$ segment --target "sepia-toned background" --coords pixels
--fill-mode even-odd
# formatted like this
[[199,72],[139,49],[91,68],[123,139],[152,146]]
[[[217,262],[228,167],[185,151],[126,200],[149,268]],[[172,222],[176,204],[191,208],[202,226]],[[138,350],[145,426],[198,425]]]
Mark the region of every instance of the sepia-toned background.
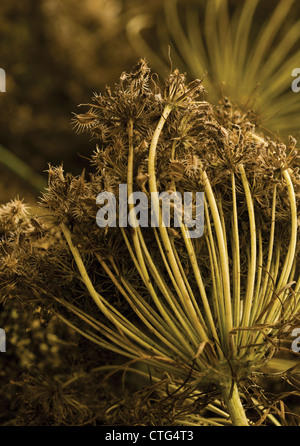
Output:
[[[291,91],[291,70],[300,65],[300,2],[296,0],[228,0],[228,15],[222,10],[225,0],[149,0],[145,2],[138,0],[0,0],[0,67],[6,71],[6,92],[0,93],[0,205],[18,196],[34,206],[47,182],[48,162],[55,166],[63,163],[64,169],[78,175],[84,169],[89,170],[89,158],[97,142],[89,140],[86,134],[77,135],[71,124],[72,113],[78,112],[78,105],[89,102],[93,92],[101,93],[107,85],[113,86],[123,71],[129,70],[144,56],[152,68],[162,76],[172,67],[185,71],[189,79],[205,77],[204,83],[209,101],[216,102],[223,93],[242,106],[250,105],[257,116],[258,130],[269,136],[286,140],[290,134],[297,138],[300,130],[300,95]],[[23,400],[30,401],[31,385],[37,387],[43,379],[52,391],[50,377],[67,371],[73,360],[74,348],[82,352],[82,362],[90,359],[85,343],[63,328],[50,325],[47,334],[38,322],[19,314],[13,303],[0,311],[0,325],[9,328],[8,353],[0,357],[0,424],[36,424],[34,412],[19,413],[16,420],[18,396],[24,392]],[[36,383],[32,377],[27,382],[22,377],[31,366],[38,367]],[[243,13],[243,5],[257,5],[252,15]],[[276,391],[282,391],[280,377],[269,384]],[[294,366],[294,359],[288,353],[285,358],[289,366]],[[45,416],[38,424],[49,424],[49,419]],[[90,389],[90,397],[98,398],[97,392]],[[217,5],[218,12],[209,9],[212,4]],[[104,398],[110,399],[109,389]],[[300,403],[291,401],[298,409]]]

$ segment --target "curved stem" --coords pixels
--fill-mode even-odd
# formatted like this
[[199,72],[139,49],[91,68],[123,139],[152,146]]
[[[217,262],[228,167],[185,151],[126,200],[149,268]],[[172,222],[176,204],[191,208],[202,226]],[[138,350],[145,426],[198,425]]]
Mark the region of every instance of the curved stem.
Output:
[[238,218],[236,188],[235,176],[232,172],[232,191],[233,203],[232,226],[232,251],[233,253],[232,257],[233,261],[233,326],[239,326],[240,322],[240,305],[241,277],[240,251],[240,249]]
[[[161,238],[170,266],[175,277],[181,293],[181,301],[186,313],[194,327],[198,332],[202,341],[208,341],[209,339],[206,332],[206,328],[201,324],[194,306],[191,300],[183,278],[180,271],[166,227],[159,223],[159,230]],[[156,180],[156,171],[155,167],[156,151],[160,135],[167,119],[172,110],[172,105],[166,105],[164,110],[153,135],[149,151],[148,163],[149,185],[154,213],[157,221],[160,221],[159,205],[159,201]]]
[[[136,257],[139,267],[138,269],[140,273],[145,285],[161,315],[177,338],[178,342],[185,347],[186,351],[190,353],[193,358],[196,348],[200,342],[194,342],[194,346],[185,339],[185,334],[190,332],[190,328],[186,324],[183,316],[174,303],[174,301],[162,279],[158,273],[150,255],[144,242],[140,227],[138,226],[137,228],[133,227],[132,230],[133,245],[135,250]],[[128,124],[129,151],[128,158],[127,177],[128,197],[133,193],[133,171],[134,157],[133,134],[133,123],[131,119]],[[147,258],[150,263],[150,270],[152,264],[152,274],[154,275],[157,284],[170,305],[173,313],[176,315],[181,324],[185,329],[186,333],[182,333],[176,324],[168,310],[161,301],[155,290],[150,277],[146,263]],[[157,144],[160,133],[164,123],[172,109],[167,106],[165,114],[163,114],[162,119],[159,121],[158,128],[155,133],[157,139],[153,136]],[[196,341],[195,336],[190,334],[189,339],[192,341]],[[134,208],[134,204],[129,204],[129,209],[131,212]],[[123,230],[123,236],[125,236],[125,232]],[[131,248],[128,252],[132,253]]]
[[290,204],[291,218],[291,234],[289,247],[287,255],[282,269],[282,273],[280,277],[279,281],[277,285],[277,293],[279,293],[281,289],[286,283],[290,274],[292,268],[295,255],[297,240],[297,209],[295,193],[293,183],[289,174],[288,170],[281,172],[286,182]]
[[[249,326],[251,318],[252,306],[254,294],[254,290],[256,270],[257,254],[257,249],[255,214],[253,201],[248,180],[245,171],[244,166],[240,164],[239,168],[245,193],[246,202],[248,210],[249,221],[250,231],[250,247],[249,264],[247,280],[247,284],[245,300],[242,320],[241,324],[245,327]],[[246,345],[247,341],[246,337],[248,336],[248,332],[242,332],[241,341],[241,346]]]
[[222,225],[221,219],[217,204],[214,193],[211,186],[207,173],[204,170],[202,174],[203,177],[205,192],[211,211],[212,216],[215,227],[216,234],[220,259],[221,273],[222,283],[224,295],[225,323],[225,328],[224,339],[228,338],[229,333],[233,327],[232,314],[232,304],[231,300],[230,279],[228,256],[227,248],[225,240],[224,229]]

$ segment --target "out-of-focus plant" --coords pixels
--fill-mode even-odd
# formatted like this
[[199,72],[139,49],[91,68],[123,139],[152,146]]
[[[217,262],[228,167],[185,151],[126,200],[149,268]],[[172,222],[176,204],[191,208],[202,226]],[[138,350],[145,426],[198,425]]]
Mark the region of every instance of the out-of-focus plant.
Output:
[[[76,105],[84,100],[87,91],[91,92],[104,88],[107,83],[116,81],[124,67],[129,69],[136,61],[136,53],[126,39],[125,24],[134,12],[135,0],[126,1],[116,0],[87,0],[83,2],[76,0],[42,0],[38,2],[2,0],[0,6],[0,67],[6,70],[6,93],[0,93],[0,130],[1,136],[0,143],[36,171],[41,172],[46,169],[49,159],[55,164],[60,162],[63,153],[64,165],[75,173],[81,172],[82,168],[86,165],[84,156],[89,154],[91,149],[88,142],[70,132],[70,112]],[[0,153],[0,163],[7,167],[5,154]],[[8,189],[6,201],[13,196]],[[139,4],[138,12],[145,7]],[[156,7],[153,1],[151,7]],[[77,156],[79,151],[82,156]]]
[[146,57],[152,66],[160,73],[164,73],[169,64],[167,50],[169,45],[173,62],[194,77],[202,77],[204,72],[208,74],[205,80],[209,100],[216,104],[223,93],[228,96],[241,107],[253,108],[257,116],[257,124],[266,129],[285,137],[291,134],[297,137],[299,130],[298,124],[300,111],[299,96],[291,91],[292,71],[299,65],[300,21],[299,7],[294,0],[281,0],[268,2],[260,0],[247,0],[240,2],[229,0],[199,0],[186,2],[178,0],[164,0],[164,13],[155,16],[148,14],[136,16],[129,21],[127,28],[130,41],[142,57]]
[[[218,424],[227,424],[228,420],[218,405],[219,398],[224,402],[232,425],[246,425],[268,421],[279,425],[272,408],[254,398],[250,384],[253,377],[289,337],[289,329],[299,316],[300,298],[298,216],[300,174],[295,164],[298,156],[295,139],[291,138],[288,146],[260,137],[247,114],[232,106],[228,99],[215,108],[203,99],[203,86],[199,79],[187,84],[184,76],[176,69],[161,83],[142,59],[132,72],[123,74],[114,89],[107,88],[104,94],[94,96],[86,113],[75,115],[74,122],[78,131],[87,131],[100,142],[91,160],[97,170],[87,178],[64,173],[62,167],[49,167],[49,186],[41,201],[49,215],[43,219],[29,215],[23,203],[17,200],[2,207],[0,212],[1,232],[0,276],[2,285],[2,302],[14,297],[24,304],[41,304],[69,326],[99,346],[129,359],[123,370],[130,371],[138,362],[147,366],[147,372],[137,369],[136,373],[151,379],[153,384],[166,383],[172,402],[185,400],[196,423],[213,425],[215,421],[202,417],[199,406],[202,395],[212,403],[209,410],[222,416]],[[113,193],[118,204],[121,200],[119,184],[127,184],[128,200],[133,192],[144,192],[151,204],[142,211],[155,213],[158,227],[121,226],[100,228],[96,225],[97,197],[101,191]],[[185,220],[178,228],[172,227],[176,214],[172,214],[170,229],[162,223],[162,208],[151,203],[157,192],[204,193],[205,227],[203,237],[189,238]],[[138,211],[129,199],[128,212],[132,216]],[[255,407],[255,415],[247,411],[247,403]],[[165,394],[157,404],[161,409],[166,399]]]

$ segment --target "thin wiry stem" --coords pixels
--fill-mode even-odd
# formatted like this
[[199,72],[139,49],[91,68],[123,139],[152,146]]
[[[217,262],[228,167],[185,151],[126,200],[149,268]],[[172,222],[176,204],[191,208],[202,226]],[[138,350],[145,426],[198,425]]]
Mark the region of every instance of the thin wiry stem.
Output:
[[[166,329],[163,329],[164,325],[163,320],[159,320],[159,318],[157,314],[152,315],[150,309],[148,310],[149,307],[145,301],[138,294],[135,290],[131,290],[128,286],[128,292],[123,288],[119,281],[122,281],[119,274],[118,280],[112,273],[106,264],[103,260],[99,259],[100,264],[101,264],[108,276],[126,299],[137,315],[141,321],[149,330],[152,333],[166,345],[162,349],[162,344],[160,348],[167,356],[167,352],[171,352],[173,350],[176,355],[182,357],[185,361],[189,361],[189,358],[179,349],[177,344],[174,342],[174,338],[170,332]],[[182,344],[178,343],[180,348]]]
[[[138,262],[142,271],[142,277],[146,286],[150,293],[163,318],[167,321],[169,326],[175,334],[178,339],[193,356],[195,352],[192,351],[191,347],[185,339],[182,333],[175,323],[158,297],[152,285],[146,266],[145,259],[148,259],[154,275],[165,297],[167,297],[172,309],[183,327],[185,327],[186,332],[192,342],[197,346],[196,337],[190,334],[189,334],[191,329],[184,320],[186,318],[181,313],[180,309],[174,304],[174,300],[168,291],[159,274],[158,274],[155,266],[144,242],[140,227],[136,228],[133,228],[133,239]],[[133,147],[133,127],[132,122],[129,122],[128,130],[129,140],[128,172],[127,176],[128,196],[133,193],[133,158],[134,154]],[[163,113],[163,120],[167,119],[167,115],[171,112],[171,107],[169,107],[165,116]],[[158,125],[157,138],[159,137],[160,129],[160,123],[165,121],[161,120]],[[129,205],[129,209],[133,210],[133,205]]]
[[267,263],[264,269],[264,277],[262,287],[259,296],[259,300],[257,304],[257,309],[255,315],[255,319],[260,313],[262,308],[265,306],[267,293],[267,288],[270,283],[270,274],[271,264],[273,256],[274,244],[275,229],[276,217],[276,204],[277,186],[275,183],[273,194],[272,207],[271,220],[271,224],[269,240],[269,245]]
[[[161,356],[164,356],[155,346],[152,340],[151,340],[137,329],[135,325],[131,323],[102,297],[96,291],[91,281],[77,248],[73,244],[70,232],[66,226],[62,225],[62,230],[72,253],[83,281],[94,301],[101,311],[115,326],[119,330],[139,345],[139,344],[148,350]],[[127,341],[124,342],[124,347],[127,348]]]
[[234,327],[238,327],[240,324],[241,313],[240,310],[240,301],[241,297],[240,294],[241,290],[240,265],[240,246],[239,239],[238,216],[236,192],[235,176],[232,172],[232,197],[233,203],[232,226],[232,247],[233,269],[233,323]]
[[[197,284],[199,289],[200,295],[202,299],[203,304],[205,313],[208,321],[208,326],[211,331],[211,335],[215,342],[219,345],[219,341],[214,320],[213,317],[205,289],[200,271],[198,265],[193,245],[191,241],[186,232],[186,228],[182,224],[181,231],[182,229],[183,238],[185,242],[187,251]],[[193,301],[194,305],[197,306],[197,302]],[[221,356],[223,356],[221,352]]]
[[232,308],[231,299],[230,282],[230,278],[228,260],[228,255],[227,248],[225,242],[222,225],[217,205],[214,194],[212,189],[207,175],[205,171],[203,173],[203,178],[206,196],[209,203],[215,227],[218,245],[219,254],[220,258],[221,268],[222,281],[224,292],[225,327],[223,327],[223,331],[225,328],[225,337],[228,335],[233,327],[232,322]]
[[290,202],[291,220],[291,235],[290,242],[287,255],[283,266],[281,276],[278,282],[276,292],[279,293],[283,284],[287,282],[293,265],[296,250],[297,236],[297,210],[295,194],[294,188],[288,170],[283,170],[282,174],[286,182]]
[[[246,327],[250,324],[252,308],[253,296],[255,280],[256,266],[256,253],[257,249],[256,242],[256,232],[255,215],[252,197],[248,181],[246,175],[245,171],[244,166],[240,165],[239,168],[240,171],[244,189],[248,211],[250,228],[250,250],[251,248],[250,256],[248,272],[246,293],[244,301],[243,315],[241,324]],[[243,333],[242,338],[244,338]],[[243,344],[243,339],[241,341]]]
[[[187,290],[174,254],[172,246],[168,235],[167,228],[159,224],[159,230],[168,260],[178,283],[178,285],[182,294],[182,300],[186,313],[203,341],[208,341],[208,337],[204,328],[200,322]],[[167,104],[153,135],[149,151],[148,164],[149,186],[151,195],[153,208],[156,215],[156,220],[160,220],[158,195],[157,194],[156,175],[155,166],[156,150],[159,137],[168,116],[172,112],[172,107]]]

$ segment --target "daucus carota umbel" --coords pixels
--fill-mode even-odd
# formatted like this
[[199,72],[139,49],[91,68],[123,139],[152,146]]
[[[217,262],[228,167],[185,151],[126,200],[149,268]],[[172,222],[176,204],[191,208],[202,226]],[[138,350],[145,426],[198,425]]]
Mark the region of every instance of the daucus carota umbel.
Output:
[[[75,114],[74,121],[77,131],[88,131],[99,142],[91,161],[97,170],[87,179],[64,174],[62,167],[49,169],[49,187],[41,203],[52,215],[41,223],[21,213],[14,235],[3,236],[1,244],[1,270],[6,298],[14,293],[21,297],[20,284],[36,299],[43,301],[65,322],[98,345],[129,358],[132,363],[139,361],[147,364],[157,376],[171,376],[178,386],[183,386],[189,395],[204,388],[220,391],[234,425],[249,425],[239,391],[239,385],[272,356],[293,320],[299,315],[299,247],[297,206],[300,176],[295,161],[297,157],[296,142],[291,138],[288,146],[259,136],[247,115],[234,108],[226,98],[215,108],[203,99],[203,84],[198,79],[187,85],[184,76],[175,69],[162,84],[151,72],[145,61],[141,60],[131,73],[123,73],[114,90],[107,89],[103,95],[95,95],[85,114]],[[98,206],[95,199],[102,191],[109,192],[120,202],[120,184],[126,184],[128,197],[134,192],[143,192],[151,204],[157,192],[192,193],[203,192],[204,231],[201,237],[189,238],[187,224],[183,221],[179,227],[167,227],[163,223],[161,206],[138,209],[149,214],[154,211],[158,225],[143,227],[139,225],[118,225],[118,205],[116,224],[101,229],[96,222]],[[10,214],[5,206],[1,211],[3,233],[10,220]],[[135,203],[128,200],[128,213],[136,212]],[[170,221],[174,222],[175,210]]]

